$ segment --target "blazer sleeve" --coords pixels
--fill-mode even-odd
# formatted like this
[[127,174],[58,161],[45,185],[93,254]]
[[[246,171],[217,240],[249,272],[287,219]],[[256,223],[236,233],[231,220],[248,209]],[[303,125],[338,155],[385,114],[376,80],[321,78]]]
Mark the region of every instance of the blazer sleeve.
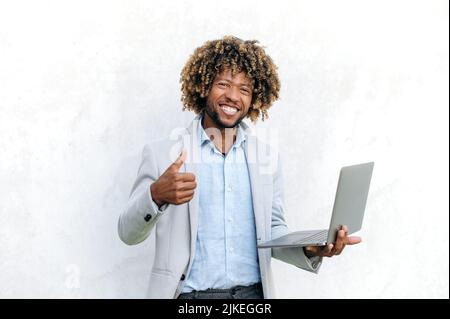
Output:
[[[278,158],[277,168],[273,176],[273,190],[272,213],[272,220],[271,235],[272,239],[280,237],[290,232],[290,231],[286,224],[284,214],[284,200],[283,179],[282,168],[279,155]],[[307,271],[318,273],[320,267],[322,262],[322,257],[317,257],[309,258],[305,255],[302,247],[284,247],[282,248],[272,248],[272,257],[288,263]]]
[[164,206],[160,210],[153,200],[150,191],[150,186],[159,176],[155,159],[150,145],[145,145],[142,154],[142,160],[138,170],[137,177],[132,187],[129,198],[124,209],[119,218],[118,223],[118,233],[121,240],[128,245],[134,245],[143,241],[149,236],[155,225],[159,217],[163,214],[163,210],[168,206]]

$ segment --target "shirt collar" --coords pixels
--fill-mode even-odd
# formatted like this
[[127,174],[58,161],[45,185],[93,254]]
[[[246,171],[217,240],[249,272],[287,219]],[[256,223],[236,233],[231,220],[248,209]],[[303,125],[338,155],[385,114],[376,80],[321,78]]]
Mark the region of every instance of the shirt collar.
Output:
[[[197,132],[200,139],[200,145],[202,146],[206,143],[212,143],[212,142],[209,137],[206,133],[202,125],[202,122],[203,118],[202,116],[198,122],[198,125]],[[242,126],[241,122],[237,127],[237,131],[235,143],[234,142],[233,147],[240,147],[242,144],[246,139],[246,133]]]

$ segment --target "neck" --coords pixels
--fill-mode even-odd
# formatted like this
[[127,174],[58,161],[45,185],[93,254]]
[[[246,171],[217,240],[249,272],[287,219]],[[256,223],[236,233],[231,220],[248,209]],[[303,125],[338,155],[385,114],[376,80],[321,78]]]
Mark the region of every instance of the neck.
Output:
[[220,126],[209,116],[207,112],[204,112],[201,124],[203,128],[207,134],[218,150],[224,154],[226,154],[234,143],[236,139],[237,131],[237,126],[232,128],[227,128]]

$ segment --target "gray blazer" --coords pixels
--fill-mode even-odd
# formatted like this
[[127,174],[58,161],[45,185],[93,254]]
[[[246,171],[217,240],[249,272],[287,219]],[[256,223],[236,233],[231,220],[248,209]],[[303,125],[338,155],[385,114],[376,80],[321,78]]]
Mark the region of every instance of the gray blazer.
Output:
[[[164,205],[160,210],[151,199],[150,186],[175,160],[183,149],[188,150],[188,157],[180,170],[196,174],[198,163],[196,156],[199,151],[199,140],[196,131],[196,125],[200,125],[200,116],[196,116],[188,128],[175,130],[170,137],[158,140],[146,145],[143,150],[142,161],[127,204],[118,221],[118,232],[122,241],[129,245],[135,245],[145,240],[153,231],[152,243],[155,247],[155,258],[151,273],[148,292],[148,298],[177,298],[189,273],[194,258],[197,230],[198,192],[190,202],[180,205]],[[259,141],[244,122],[240,123],[247,134],[245,149],[251,181],[253,204],[256,226],[257,241],[262,242],[281,236],[289,232],[284,219],[282,178],[279,157],[268,145]],[[287,248],[258,249],[259,264],[264,294],[264,298],[274,298],[274,290],[271,269],[271,256],[305,270],[317,273],[322,259],[312,263],[304,254],[302,248]],[[264,163],[257,157],[258,152],[269,152],[273,161]]]

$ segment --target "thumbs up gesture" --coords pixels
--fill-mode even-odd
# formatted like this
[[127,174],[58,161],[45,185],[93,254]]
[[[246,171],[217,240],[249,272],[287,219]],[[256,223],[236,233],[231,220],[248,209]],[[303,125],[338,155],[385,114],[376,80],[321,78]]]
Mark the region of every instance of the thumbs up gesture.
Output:
[[167,203],[178,205],[188,202],[193,198],[196,186],[195,175],[191,173],[180,173],[179,170],[186,159],[188,153],[184,150],[180,155],[175,162],[170,165],[166,170],[150,187],[151,194],[154,201],[159,207]]

